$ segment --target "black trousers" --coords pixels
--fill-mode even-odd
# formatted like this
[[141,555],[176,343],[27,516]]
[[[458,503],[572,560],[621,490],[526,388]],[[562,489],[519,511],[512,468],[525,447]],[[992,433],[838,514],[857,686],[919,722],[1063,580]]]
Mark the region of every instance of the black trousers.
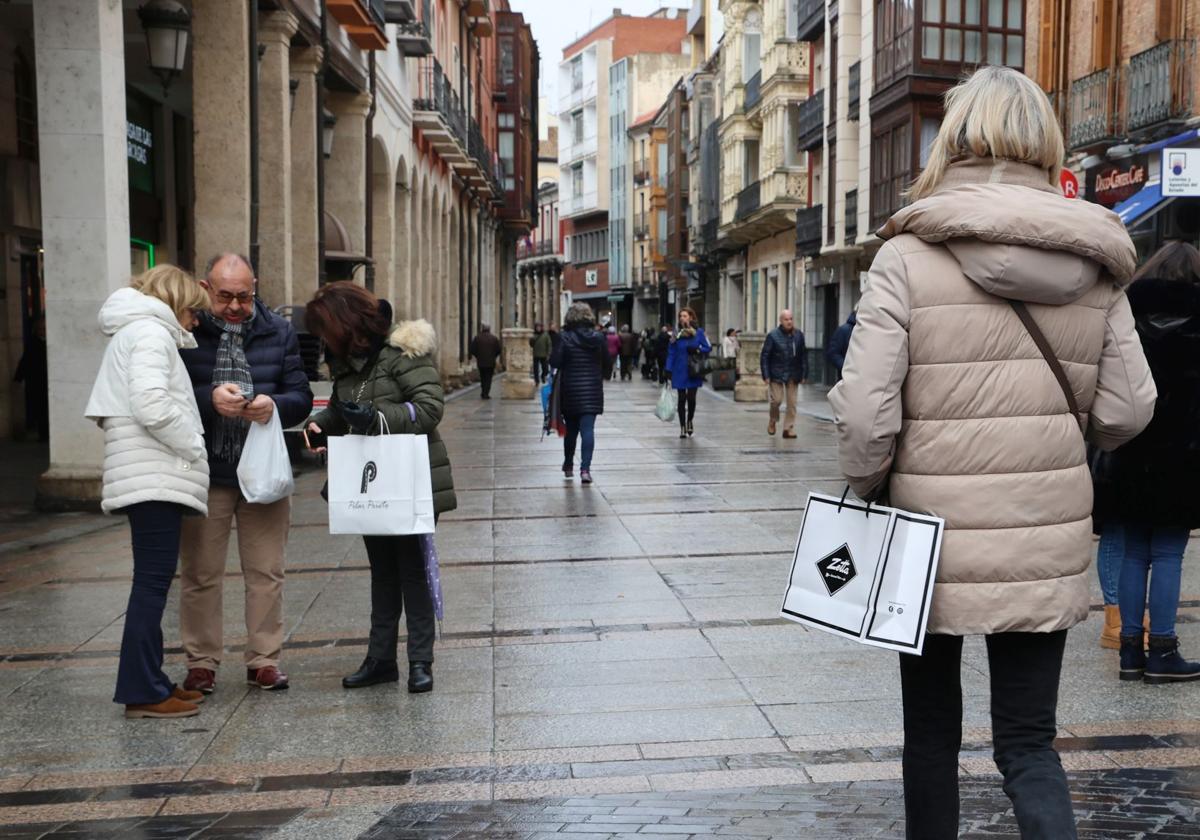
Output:
[[620,358],[620,378],[623,380],[632,380],[636,357],[623,354]]
[[678,404],[677,415],[681,426],[692,422],[695,414],[698,388],[678,389]]
[[494,374],[494,367],[479,367],[481,390],[481,398],[490,398],[490,394],[491,386]]
[[[1059,682],[1066,636],[1066,630],[1050,633],[997,633],[986,637],[990,676],[994,759],[1004,779],[1002,787],[1012,802],[1021,837],[1031,840],[1074,840],[1077,836],[1066,777],[1054,745]],[[906,816],[906,836],[912,840],[956,840],[959,828],[958,768],[963,707],[960,677],[963,637],[930,634],[926,639],[923,656],[900,655],[904,721],[903,782]]]
[[424,563],[418,536],[363,536],[371,571],[371,625],[367,656],[382,661],[396,661],[399,621],[403,612],[407,625],[407,653],[410,662],[432,662],[435,634],[435,615],[426,580]]
[[532,365],[532,378],[539,383],[545,383],[549,375],[549,360],[546,358],[540,358],[534,357]]

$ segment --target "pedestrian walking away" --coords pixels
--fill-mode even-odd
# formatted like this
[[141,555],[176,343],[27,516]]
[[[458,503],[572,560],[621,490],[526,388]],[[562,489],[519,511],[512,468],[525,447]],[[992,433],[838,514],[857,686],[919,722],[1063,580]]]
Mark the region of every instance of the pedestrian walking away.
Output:
[[922,656],[899,654],[904,734],[902,765],[907,837],[916,840],[952,840],[959,832],[958,778],[963,702],[959,675],[963,636],[985,635],[990,675],[993,753],[1022,838],[1077,838],[1067,779],[1056,749],[1058,689],[1067,629],[1088,618],[1092,498],[1084,435],[1106,450],[1132,440],[1151,421],[1156,393],[1124,289],[1133,275],[1136,251],[1119,216],[1096,204],[1064,198],[1058,186],[1064,145],[1057,117],[1040,86],[1017,70],[985,66],[946,94],[944,119],[907,206],[884,223],[840,383],[831,392],[842,472],[861,499],[875,500],[886,494],[899,509],[935,512],[946,524]]
[[[372,296],[360,287],[345,281],[322,286],[304,311],[309,328],[325,342],[334,388],[329,407],[312,418],[307,428],[314,435],[377,434],[427,435],[435,518],[457,507],[449,455],[437,429],[444,412],[444,390],[433,356],[438,346],[434,328],[425,320],[403,321],[393,327],[380,314]],[[370,627],[367,654],[358,670],[342,679],[343,687],[349,689],[399,681],[397,653],[400,617],[407,619],[408,692],[423,693],[433,689],[435,612],[426,576],[421,537],[414,535],[364,537],[371,577]]]
[[212,480],[207,517],[190,517],[184,521],[181,572],[180,628],[187,669],[184,688],[209,694],[214,690],[223,651],[223,590],[229,541],[236,520],[238,551],[245,592],[246,644],[242,656],[248,683],[268,691],[288,688],[288,676],[279,668],[284,635],[283,600],[285,555],[290,527],[291,497],[266,504],[249,503],[242,494],[236,471],[251,423],[267,423],[277,411],[282,428],[300,425],[311,413],[313,398],[292,324],[274,313],[255,297],[257,280],[247,258],[227,252],[210,259],[202,285],[212,308],[202,314],[195,332],[197,347],[181,351],[204,425],[207,453]]
[[200,413],[179,350],[196,346],[191,331],[210,303],[205,293],[184,270],[164,263],[135,278],[130,286],[111,293],[99,312],[100,329],[110,337],[84,415],[103,429],[105,442],[101,508],[106,513],[120,513],[128,517],[132,539],[133,579],[124,621],[114,702],[124,704],[126,718],[169,718],[194,716],[205,696],[176,686],[163,670],[164,651],[161,625],[170,586],[178,565],[182,524],[185,514],[207,514],[209,471]]
[[620,379],[632,381],[639,350],[639,340],[638,335],[632,332],[630,327],[627,323],[621,327],[618,335],[620,362]]
[[535,382],[542,384],[546,383],[549,373],[549,361],[553,348],[553,344],[550,334],[545,331],[541,322],[537,322],[534,326],[534,334],[529,341],[532,353],[532,376]]
[[581,442],[580,478],[583,485],[592,483],[590,469],[594,451],[594,430],[596,417],[604,411],[604,375],[607,344],[605,335],[594,330],[594,316],[590,307],[585,303],[574,303],[567,311],[560,345],[551,360],[551,365],[558,373],[561,412],[566,424],[563,471],[564,478],[573,478],[574,459],[577,443]]
[[842,377],[842,373],[853,329],[857,321],[857,314],[852,310],[846,321],[835,330],[828,342],[825,354],[827,361],[835,368],[839,381]]
[[605,372],[605,379],[615,379],[618,372],[618,363],[620,356],[620,338],[615,327],[611,325],[607,326],[605,335],[608,359],[608,366]]
[[658,381],[660,385],[667,383],[669,378],[667,366],[667,358],[670,346],[674,336],[670,326],[665,324],[661,327],[656,339],[655,352],[655,363],[658,373]]
[[782,405],[786,403],[783,438],[795,438],[796,405],[798,385],[806,383],[808,378],[808,365],[804,334],[795,325],[792,311],[785,309],[780,312],[778,326],[767,335],[760,356],[760,364],[763,381],[767,383],[770,403],[768,427],[768,435],[775,435]]
[[703,386],[705,361],[712,348],[698,322],[695,312],[689,307],[683,307],[679,314],[679,331],[669,346],[666,366],[671,378],[671,383],[678,393],[678,405],[677,414],[680,425],[680,438],[691,437],[694,432],[694,420],[698,389]]
[[470,357],[475,357],[480,377],[481,399],[489,401],[491,387],[497,362],[501,354],[501,342],[491,331],[490,324],[481,324],[479,333],[470,342],[468,350]]
[[[1200,663],[1182,658],[1175,629],[1180,594],[1183,556],[1191,529],[1200,528],[1200,502],[1193,491],[1200,470],[1200,250],[1180,241],[1165,244],[1137,273],[1127,295],[1159,394],[1154,415],[1147,429],[1124,448],[1099,455],[1095,471],[1095,522],[1101,533],[1098,562],[1102,579],[1116,577],[1120,622],[1120,679],[1159,684],[1200,680]],[[1149,657],[1146,653],[1143,616],[1149,602]]]

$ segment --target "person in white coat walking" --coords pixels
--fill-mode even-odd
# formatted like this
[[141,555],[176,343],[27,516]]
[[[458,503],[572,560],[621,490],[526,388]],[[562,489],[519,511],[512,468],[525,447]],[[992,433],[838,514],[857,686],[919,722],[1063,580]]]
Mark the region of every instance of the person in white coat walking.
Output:
[[203,428],[190,381],[178,350],[197,345],[191,334],[198,312],[209,307],[208,297],[187,273],[172,265],[160,265],[135,278],[130,287],[117,290],[104,303],[99,314],[100,328],[110,338],[84,416],[100,425],[105,435],[102,510],[127,515],[131,527],[134,573],[123,633],[114,702],[124,704],[126,718],[171,718],[195,715],[204,695],[177,687],[164,673],[161,622],[169,588],[178,563],[182,519],[185,513],[206,515],[209,478]]

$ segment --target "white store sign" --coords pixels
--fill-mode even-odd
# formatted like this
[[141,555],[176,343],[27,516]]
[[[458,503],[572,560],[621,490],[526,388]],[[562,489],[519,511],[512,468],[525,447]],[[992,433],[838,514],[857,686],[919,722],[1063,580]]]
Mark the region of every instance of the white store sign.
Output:
[[1162,169],[1161,188],[1163,196],[1200,196],[1200,148],[1165,148],[1162,152]]

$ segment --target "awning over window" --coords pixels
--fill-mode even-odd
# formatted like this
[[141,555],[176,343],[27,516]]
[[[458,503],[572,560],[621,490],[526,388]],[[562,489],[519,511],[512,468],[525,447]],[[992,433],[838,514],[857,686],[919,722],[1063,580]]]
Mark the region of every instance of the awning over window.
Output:
[[1113,209],[1127,227],[1131,227],[1160,210],[1173,201],[1172,197],[1163,197],[1161,191],[1161,182],[1156,181],[1147,184],[1143,189],[1129,198],[1117,204]]
[[1200,140],[1200,129],[1192,129],[1178,135],[1159,141],[1141,146],[1136,149],[1136,154],[1143,154],[1158,151],[1164,148],[1190,145]]

